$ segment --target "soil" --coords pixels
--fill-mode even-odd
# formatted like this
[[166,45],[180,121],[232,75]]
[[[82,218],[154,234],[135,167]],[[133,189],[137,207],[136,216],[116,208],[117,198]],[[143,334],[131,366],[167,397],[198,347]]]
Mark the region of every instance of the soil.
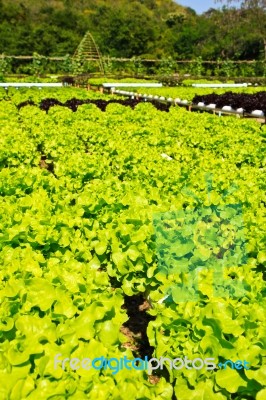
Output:
[[53,161],[48,164],[46,161],[47,157],[44,155],[40,157],[42,158],[41,159],[39,163],[39,167],[43,169],[45,169],[52,173],[55,177],[54,170],[54,165]]
[[131,349],[135,357],[139,357],[143,359],[148,355],[148,358],[152,358],[154,347],[150,346],[147,335],[147,329],[148,323],[152,320],[156,318],[146,313],[146,311],[150,309],[150,305],[147,300],[145,300],[142,294],[131,296],[125,296],[125,302],[122,308],[127,310],[127,313],[129,317],[128,321],[124,323],[121,328],[121,332],[128,338],[128,342],[124,346]]

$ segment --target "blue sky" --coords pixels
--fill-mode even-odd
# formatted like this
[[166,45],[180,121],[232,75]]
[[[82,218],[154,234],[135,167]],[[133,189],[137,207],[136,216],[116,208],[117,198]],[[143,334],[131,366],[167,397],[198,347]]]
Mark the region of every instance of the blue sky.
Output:
[[216,3],[215,0],[176,0],[176,2],[182,5],[193,8],[198,14],[199,14],[206,11],[210,8],[213,7],[213,8],[217,8],[221,7],[222,3]]

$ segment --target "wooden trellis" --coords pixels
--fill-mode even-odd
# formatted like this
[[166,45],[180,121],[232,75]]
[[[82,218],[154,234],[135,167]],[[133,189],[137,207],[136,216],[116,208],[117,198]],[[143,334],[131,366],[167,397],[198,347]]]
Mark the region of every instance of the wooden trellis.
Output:
[[104,74],[104,65],[103,63],[101,54],[99,49],[93,37],[90,32],[87,32],[77,48],[74,54],[73,59],[75,63],[76,61],[77,66],[81,66],[83,63],[93,61],[97,62],[98,65],[101,72]]

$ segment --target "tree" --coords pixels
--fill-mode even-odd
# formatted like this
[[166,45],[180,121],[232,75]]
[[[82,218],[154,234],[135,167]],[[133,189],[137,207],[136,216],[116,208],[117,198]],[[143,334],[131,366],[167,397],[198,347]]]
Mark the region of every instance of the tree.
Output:
[[235,9],[235,15],[237,19],[240,24],[244,25],[248,28],[249,36],[260,41],[263,45],[264,54],[264,58],[266,61],[266,0],[216,0],[216,2],[226,3],[228,7],[234,3],[239,3],[240,6],[240,10]]

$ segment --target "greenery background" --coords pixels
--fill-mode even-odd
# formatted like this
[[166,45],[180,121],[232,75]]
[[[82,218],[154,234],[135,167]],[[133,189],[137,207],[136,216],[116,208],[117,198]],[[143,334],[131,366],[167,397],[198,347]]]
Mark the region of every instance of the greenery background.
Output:
[[264,59],[264,46],[262,38],[262,32],[265,27],[265,14],[261,13],[263,26],[257,27],[258,23],[251,23],[252,16],[245,9],[231,10],[224,7],[221,11],[212,9],[201,15],[197,15],[194,10],[179,5],[171,0],[115,0],[71,0],[26,0],[22,2],[18,0],[0,0],[0,53],[11,55],[29,55],[36,52],[45,56],[63,56],[67,54],[73,54],[80,41],[87,30],[93,34],[103,54],[115,57],[128,57],[137,56],[159,58],[164,58],[170,56],[176,59],[192,59],[200,56],[205,60],[214,60],[218,58],[237,60]]

